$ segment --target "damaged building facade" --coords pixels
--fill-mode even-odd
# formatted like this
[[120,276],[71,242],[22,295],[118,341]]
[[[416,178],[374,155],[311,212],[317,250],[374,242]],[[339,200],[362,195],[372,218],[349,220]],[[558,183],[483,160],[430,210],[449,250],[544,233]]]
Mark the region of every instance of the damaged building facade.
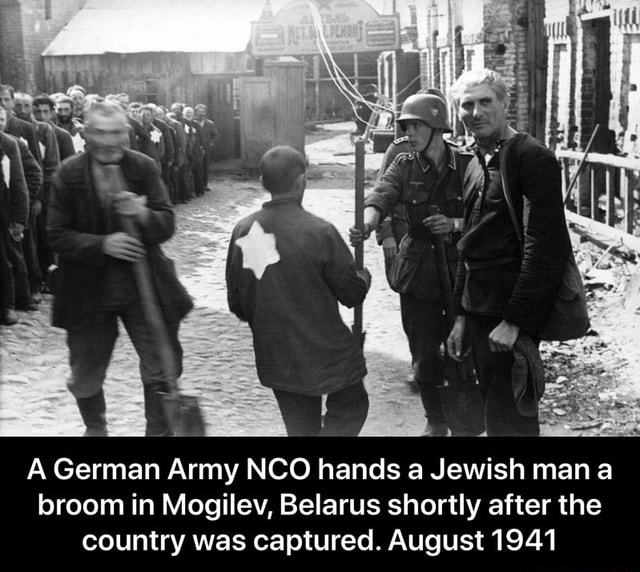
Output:
[[506,78],[511,87],[509,119],[516,128],[529,132],[553,148],[584,149],[596,125],[601,125],[592,147],[596,152],[640,155],[640,97],[637,92],[640,81],[640,6],[633,0],[467,0],[400,1],[405,14],[401,19],[403,26],[413,11],[415,22],[415,47],[420,53],[421,87],[438,87],[445,91],[463,70],[486,67],[496,70]]

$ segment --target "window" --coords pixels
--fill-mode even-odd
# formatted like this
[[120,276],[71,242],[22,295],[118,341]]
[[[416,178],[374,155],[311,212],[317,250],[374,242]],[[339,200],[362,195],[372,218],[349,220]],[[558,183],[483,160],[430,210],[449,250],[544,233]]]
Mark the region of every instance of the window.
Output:
[[52,0],[45,0],[44,5],[44,16],[46,20],[48,20],[52,18]]

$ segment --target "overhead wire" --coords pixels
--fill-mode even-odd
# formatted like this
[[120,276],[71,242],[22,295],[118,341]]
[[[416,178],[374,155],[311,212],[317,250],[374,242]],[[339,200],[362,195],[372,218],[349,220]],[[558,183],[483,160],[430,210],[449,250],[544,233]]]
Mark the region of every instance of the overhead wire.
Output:
[[316,41],[319,51],[330,77],[334,84],[349,103],[356,118],[363,123],[371,127],[377,126],[359,116],[356,105],[358,102],[362,103],[366,106],[373,112],[377,111],[392,112],[389,107],[368,101],[359,91],[357,87],[352,83],[336,62],[324,34],[322,19],[318,9],[312,2],[307,1],[316,33]]

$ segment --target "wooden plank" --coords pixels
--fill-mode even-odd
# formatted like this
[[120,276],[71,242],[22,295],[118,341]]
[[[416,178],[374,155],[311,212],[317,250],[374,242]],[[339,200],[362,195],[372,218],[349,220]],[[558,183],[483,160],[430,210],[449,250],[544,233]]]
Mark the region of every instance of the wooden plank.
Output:
[[257,169],[262,156],[273,144],[275,137],[275,111],[273,105],[271,78],[265,77],[246,77],[240,79],[240,104],[241,152],[243,167],[250,169]]
[[616,228],[610,227],[605,224],[577,214],[570,211],[566,211],[566,217],[568,222],[579,226],[585,229],[590,233],[604,237],[630,249],[640,254],[640,237],[634,236]]
[[605,220],[607,225],[611,226],[615,226],[616,222],[615,195],[613,181],[613,168],[607,166],[605,169],[605,182],[606,204],[606,215]]
[[627,233],[632,234],[634,233],[634,205],[633,188],[631,182],[631,173],[628,171],[621,171],[621,196],[624,202],[624,229]]
[[[597,163],[632,170],[640,171],[640,158],[625,157],[609,154],[589,153],[588,157],[584,160],[588,163]],[[584,157],[584,153],[567,150],[557,150],[555,155],[559,158],[573,159],[579,161],[581,161]]]

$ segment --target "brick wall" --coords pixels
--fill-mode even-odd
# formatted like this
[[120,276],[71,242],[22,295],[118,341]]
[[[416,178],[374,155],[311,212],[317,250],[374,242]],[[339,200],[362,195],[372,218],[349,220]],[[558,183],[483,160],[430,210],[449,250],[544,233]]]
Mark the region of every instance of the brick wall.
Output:
[[14,84],[15,78],[19,76],[18,72],[22,69],[24,60],[22,50],[23,40],[21,10],[20,5],[16,2],[2,2],[0,5],[0,78],[3,84]]
[[503,76],[510,87],[510,104],[508,112],[508,120],[517,130],[529,131],[529,89],[527,51],[527,35],[526,28],[518,24],[518,19],[526,10],[527,0],[510,1],[506,0],[498,0],[484,3],[484,21],[485,67],[495,70]]
[[44,68],[42,62],[41,54],[60,31],[88,0],[50,0],[50,14],[45,13],[46,0],[4,0],[0,5],[0,72],[3,82],[12,85],[17,89],[33,93],[45,90]]

